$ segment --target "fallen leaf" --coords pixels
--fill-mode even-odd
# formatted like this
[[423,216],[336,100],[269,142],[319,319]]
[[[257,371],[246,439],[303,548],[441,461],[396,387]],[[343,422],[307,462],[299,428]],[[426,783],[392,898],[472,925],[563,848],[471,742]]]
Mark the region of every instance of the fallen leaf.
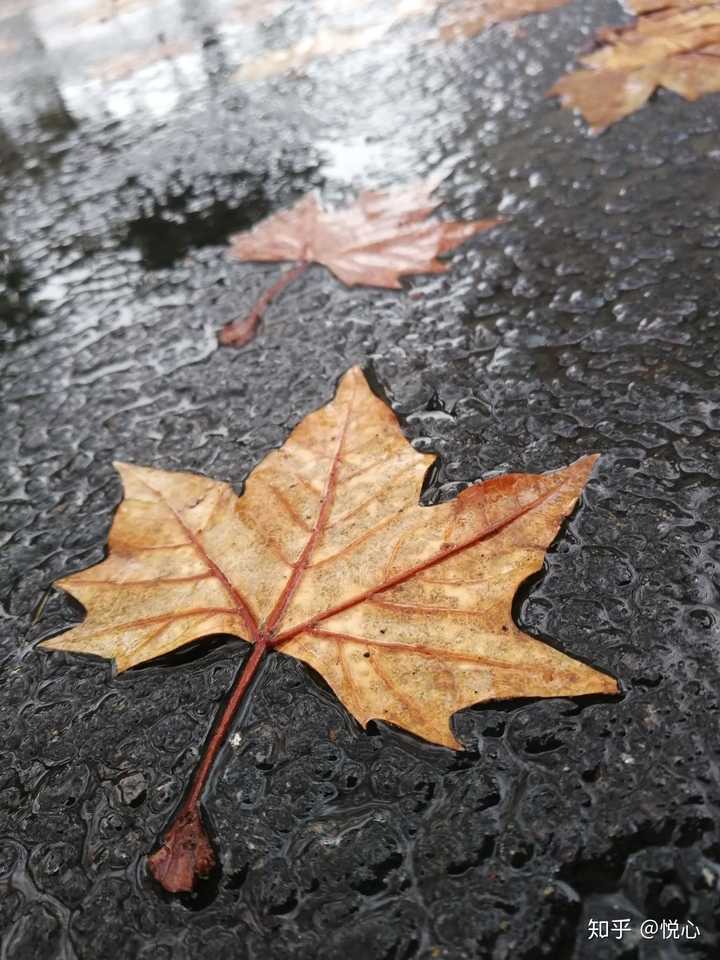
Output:
[[348,286],[361,285],[401,290],[400,278],[408,275],[446,272],[450,264],[437,257],[453,250],[465,240],[502,222],[499,218],[474,221],[443,221],[428,217],[441,201],[431,196],[446,174],[440,173],[424,181],[395,190],[362,192],[351,206],[337,210],[325,210],[314,193],[308,194],[291,209],[274,214],[252,229],[231,238],[230,256],[243,261],[295,261],[297,265],[283,275],[257,302],[247,317],[226,325],[220,333],[220,341],[226,345],[242,345],[250,340],[267,306],[312,263],[323,265]]
[[153,875],[169,891],[191,890],[196,876],[210,872],[215,859],[201,820],[200,797],[214,760],[255,671],[269,649],[281,650],[317,669],[362,726],[373,717],[390,722],[432,742],[460,749],[449,723],[453,713],[474,703],[517,697],[558,697],[617,692],[616,681],[519,630],[512,618],[512,602],[518,586],[543,566],[544,552],[575,505],[597,457],[590,455],[563,469],[539,475],[509,474],[467,488],[455,500],[426,508],[417,501],[434,456],[418,453],[406,440],[392,411],[372,393],[361,371],[354,367],[342,378],[334,401],[304,418],[279,450],[270,453],[252,472],[239,499],[228,484],[193,475],[119,464],[125,495],[112,523],[107,560],[56,582],[87,607],[87,620],[43,646],[113,658],[119,671],[156,658],[208,634],[225,633],[242,637],[253,645],[211,737],[187,795],[160,848],[148,861]]
[[[382,15],[363,25],[336,25],[324,27],[289,47],[270,50],[247,62],[234,74],[234,79],[244,81],[262,80],[271,76],[302,70],[317,59],[337,56],[371,47],[386,38],[396,28],[408,21],[439,14],[439,30],[432,26],[422,37],[426,40],[438,36],[447,42],[472,37],[499,23],[516,20],[531,14],[538,14],[567,4],[570,0],[462,0],[455,2],[444,0],[400,0],[386,7]],[[367,4],[354,0],[341,6],[326,0],[319,7],[321,13],[329,9],[334,15],[340,10],[345,12]]]
[[388,18],[367,27],[325,28],[289,47],[269,50],[243,65],[235,75],[235,79],[248,80],[261,80],[272,76],[302,69],[319,58],[337,56],[354,51],[370,47],[384,36],[395,22],[394,18]]
[[570,0],[479,0],[465,0],[461,3],[449,6],[443,17],[440,27],[440,36],[447,41],[473,37],[499,23],[516,20],[532,14],[539,14],[566,5]]
[[641,14],[635,23],[619,28],[607,28],[599,34],[601,48],[581,58],[585,68],[562,77],[548,95],[560,97],[562,105],[579,111],[590,125],[593,133],[598,133],[642,107],[659,87],[663,87],[689,100],[695,100],[709,93],[720,92],[720,2],[716,0],[668,0],[663,4],[642,0],[632,0],[631,9]]
[[624,4],[630,12],[637,14],[643,14],[657,12],[664,10],[682,10],[704,6],[710,6],[716,4],[718,0],[624,0]]
[[[350,12],[359,5],[355,2],[347,5],[348,9],[344,10],[333,4],[329,11],[336,22],[332,25],[323,27],[289,47],[268,50],[243,64],[234,75],[235,80],[254,81],[285,73],[302,70],[317,59],[333,57],[368,48],[379,42],[395,27],[406,21],[425,15],[437,6],[438,0],[396,0],[380,15],[361,25],[349,23],[345,25],[337,23],[337,13]],[[318,13],[328,13],[319,6]]]

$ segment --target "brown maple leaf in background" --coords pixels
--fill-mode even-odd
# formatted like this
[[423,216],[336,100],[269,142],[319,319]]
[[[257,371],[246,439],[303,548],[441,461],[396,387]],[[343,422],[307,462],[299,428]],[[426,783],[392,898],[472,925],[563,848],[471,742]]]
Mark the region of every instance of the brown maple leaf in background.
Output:
[[446,174],[437,174],[425,181],[393,190],[362,192],[351,206],[336,210],[324,210],[314,193],[307,195],[291,209],[274,214],[250,230],[232,237],[228,255],[243,261],[294,261],[298,264],[285,273],[261,296],[248,315],[225,326],[218,337],[222,344],[239,346],[250,341],[269,303],[313,263],[323,265],[348,286],[361,285],[395,289],[401,289],[400,278],[409,275],[446,272],[450,264],[436,258],[451,251],[466,239],[501,222],[499,218],[471,221],[443,221],[428,217],[441,201],[430,197]]
[[163,41],[151,47],[123,53],[91,65],[89,69],[89,73],[105,82],[110,82],[124,79],[148,67],[165,61],[171,63],[184,55],[192,52],[193,46],[190,41],[178,41],[170,43]]
[[447,41],[473,37],[497,24],[516,20],[532,14],[539,14],[566,5],[570,0],[462,0],[462,2],[448,5],[440,24],[440,36]]
[[396,17],[390,16],[365,26],[329,27],[323,28],[288,47],[267,50],[256,57],[245,62],[235,75],[234,79],[254,81],[303,69],[316,60],[326,57],[336,57],[344,54],[371,47],[376,43],[381,41],[397,21]]
[[660,3],[649,0],[630,0],[629,7],[640,15],[636,22],[625,27],[607,28],[599,33],[598,39],[604,46],[580,59],[585,68],[562,77],[548,93],[561,98],[562,105],[579,111],[590,125],[593,133],[600,133],[612,124],[641,108],[659,87],[663,87],[689,100],[696,100],[706,94],[720,91],[720,0],[666,0]]
[[[438,26],[432,24],[420,34],[420,39],[425,41],[440,38],[447,42],[473,37],[497,24],[515,20],[566,5],[570,0],[448,0],[397,0],[383,6],[380,13],[371,10],[365,23],[340,23],[337,17],[330,17],[330,25],[321,27],[317,32],[304,37],[291,46],[266,50],[257,57],[247,60],[234,75],[234,79],[242,81],[262,80],[275,75],[301,70],[318,59],[335,57],[374,46],[392,35],[394,39],[396,29],[408,22],[426,18],[438,20]],[[369,6],[362,0],[342,5],[344,13]],[[336,13],[338,3],[319,3],[319,13]]]
[[280,449],[270,453],[252,472],[239,499],[229,485],[196,475],[118,464],[126,493],[112,523],[107,560],[57,582],[87,608],[87,620],[43,646],[115,659],[118,671],[145,662],[212,633],[235,634],[252,644],[182,804],[158,851],[148,860],[154,877],[170,892],[187,891],[214,867],[214,854],[202,822],[200,800],[207,778],[255,671],[266,654],[275,648],[314,667],[364,727],[372,717],[393,723],[429,741],[454,749],[462,748],[449,726],[453,713],[474,703],[518,697],[558,697],[617,692],[616,681],[519,630],[512,617],[513,598],[520,584],[542,567],[545,551],[576,503],[597,458],[590,455],[563,469],[539,475],[510,473],[469,487],[454,500],[426,508],[418,500],[434,456],[419,453],[406,440],[392,411],[372,393],[360,369],[346,373],[332,402],[305,418]]

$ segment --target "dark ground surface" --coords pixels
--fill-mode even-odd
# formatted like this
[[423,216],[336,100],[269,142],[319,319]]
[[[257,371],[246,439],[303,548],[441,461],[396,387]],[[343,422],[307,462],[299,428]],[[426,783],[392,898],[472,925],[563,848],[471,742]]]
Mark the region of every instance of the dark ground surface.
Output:
[[[124,3],[122,16],[101,20],[110,5],[67,4],[64,14],[5,0],[0,28],[0,151],[2,155],[0,328],[1,482],[0,922],[3,960],[78,958],[345,960],[713,958],[720,949],[718,670],[720,348],[720,96],[689,104],[667,93],[598,139],[543,94],[599,26],[623,19],[614,2],[571,6],[463,43],[445,46],[425,40],[427,19],[402,23],[374,47],[313,64],[300,74],[251,83],[232,76],[262,46],[285,47],[317,26],[324,7],[278,5],[253,26],[249,3]],[[330,399],[337,377],[354,362],[373,372],[419,449],[439,451],[443,463],[428,498],[445,498],[492,471],[553,469],[593,450],[603,454],[580,508],[549,554],[545,575],[523,589],[516,610],[520,626],[621,679],[620,700],[516,702],[465,710],[454,721],[467,753],[452,754],[377,723],[363,733],[318,678],[289,657],[273,656],[218,766],[204,802],[223,868],[195,897],[167,898],[148,880],[143,860],[171,816],[246,647],[240,641],[206,642],[183,658],[114,677],[108,662],[34,650],[38,640],[79,620],[82,611],[58,590],[37,608],[52,580],[100,560],[120,488],[111,460],[199,471],[236,485],[303,415]],[[507,216],[509,225],[466,244],[447,276],[411,281],[415,296],[344,287],[321,268],[313,268],[271,309],[258,338],[243,351],[217,349],[213,330],[248,307],[280,268],[229,262],[225,237],[317,186],[334,202],[361,188],[411,180],[456,154],[456,170],[443,187],[447,216]],[[642,941],[638,926],[644,918],[692,920],[703,931],[696,941]],[[587,921],[628,917],[634,930],[621,940],[588,941]],[[143,66],[117,57],[151,46],[159,31],[182,52]],[[340,4],[347,23],[364,22],[365,7]]]

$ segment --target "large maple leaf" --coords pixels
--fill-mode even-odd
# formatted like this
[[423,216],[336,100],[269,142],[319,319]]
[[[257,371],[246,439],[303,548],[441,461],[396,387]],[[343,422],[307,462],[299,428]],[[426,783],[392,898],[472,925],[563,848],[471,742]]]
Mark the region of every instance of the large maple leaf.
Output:
[[437,257],[451,251],[466,239],[501,222],[498,218],[475,221],[444,221],[428,217],[441,201],[431,196],[446,174],[440,173],[424,181],[393,190],[361,192],[354,204],[341,209],[325,210],[314,193],[308,194],[290,209],[271,216],[250,230],[233,236],[228,254],[242,261],[295,261],[297,265],[283,275],[257,302],[247,317],[226,325],[219,335],[223,344],[240,346],[253,337],[257,325],[269,303],[313,263],[323,265],[348,286],[361,285],[395,289],[401,289],[401,277],[414,274],[446,272],[449,265]]
[[600,32],[599,39],[603,46],[580,59],[585,68],[562,77],[549,92],[549,96],[558,96],[564,106],[578,110],[590,124],[593,133],[599,133],[617,121],[633,113],[645,104],[657,88],[663,87],[691,101],[713,92],[720,92],[720,1],[714,0],[631,0],[629,8],[641,15],[634,24],[615,29],[608,28]]
[[429,507],[418,504],[422,485],[434,457],[416,452],[406,440],[392,411],[372,393],[359,368],[346,373],[332,402],[304,419],[280,449],[269,454],[252,472],[239,499],[229,485],[196,475],[118,464],[126,494],[113,520],[107,560],[57,582],[87,607],[87,620],[43,646],[113,658],[120,671],[164,654],[207,634],[234,633],[253,645],[207,747],[188,794],[160,850],[149,859],[154,876],[170,891],[191,890],[195,876],[208,873],[215,860],[202,824],[199,801],[208,773],[257,665],[271,648],[295,657],[316,669],[363,726],[373,717],[393,723],[429,741],[451,748],[462,747],[449,727],[452,714],[466,706],[495,699],[616,693],[616,681],[520,631],[510,612],[517,587],[542,566],[545,550],[574,506],[597,457],[588,456],[563,469],[541,475],[517,474],[497,477],[465,489],[455,500]]

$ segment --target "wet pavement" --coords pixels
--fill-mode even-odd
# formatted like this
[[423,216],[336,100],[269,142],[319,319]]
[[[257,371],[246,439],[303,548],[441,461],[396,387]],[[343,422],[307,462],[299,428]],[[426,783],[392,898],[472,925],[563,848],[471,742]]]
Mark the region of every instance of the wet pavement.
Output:
[[[3,1],[0,7],[0,539],[0,729],[0,924],[3,960],[71,958],[401,960],[715,958],[720,944],[719,547],[720,95],[689,103],[666,93],[598,139],[544,95],[600,26],[626,18],[615,2],[577,3],[452,44],[439,41],[430,3],[71,0],[64,3]],[[378,723],[363,733],[317,676],[289,657],[273,656],[222,757],[204,803],[223,867],[194,897],[165,897],[146,875],[144,860],[170,817],[246,647],[222,637],[116,679],[106,661],[34,650],[38,640],[82,618],[81,609],[50,582],[101,559],[120,488],[111,460],[202,472],[235,485],[308,412],[329,399],[339,374],[359,362],[396,409],[416,447],[443,456],[425,498],[435,502],[496,471],[553,469],[593,450],[603,453],[581,507],[548,557],[546,572],[520,591],[515,618],[523,628],[620,679],[621,699],[512,702],[468,709],[454,719],[466,753],[453,754]],[[347,288],[315,266],[269,310],[254,342],[241,350],[218,349],[215,330],[245,311],[282,268],[229,261],[226,238],[318,187],[327,204],[427,174],[452,156],[456,168],[442,188],[446,217],[507,217],[506,226],[467,242],[446,276],[411,279],[405,293]],[[698,925],[697,940],[640,936],[645,918]],[[630,933],[588,940],[588,921],[630,918]]]

